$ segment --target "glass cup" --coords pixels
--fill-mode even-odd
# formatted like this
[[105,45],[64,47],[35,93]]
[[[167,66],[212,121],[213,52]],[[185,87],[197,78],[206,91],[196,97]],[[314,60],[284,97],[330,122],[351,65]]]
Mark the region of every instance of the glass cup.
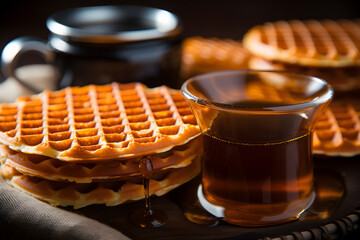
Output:
[[311,205],[315,197],[313,181],[312,140],[312,127],[319,113],[326,107],[333,97],[333,90],[331,86],[321,79],[296,73],[273,71],[234,70],[217,72],[196,76],[186,81],[181,89],[191,108],[203,133],[204,151],[202,170],[202,183],[197,194],[201,204],[206,210],[230,223],[241,226],[266,226],[295,220]]

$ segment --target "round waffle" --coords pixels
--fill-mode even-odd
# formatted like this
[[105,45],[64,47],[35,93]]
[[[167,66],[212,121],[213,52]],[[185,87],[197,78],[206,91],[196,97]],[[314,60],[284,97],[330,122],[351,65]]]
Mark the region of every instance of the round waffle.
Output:
[[203,73],[220,70],[243,69],[247,69],[247,62],[250,55],[243,47],[241,42],[235,40],[227,39],[195,37],[191,37],[184,40],[182,48],[182,78],[186,79],[192,76]]
[[[95,181],[110,179],[123,179],[142,176],[142,172],[139,168],[141,157],[134,159],[128,159],[124,161],[105,161],[86,163],[73,163],[59,160],[40,155],[28,154],[17,152],[4,145],[0,145],[0,159],[2,163],[13,167],[19,172],[26,175],[39,177],[45,179],[56,181],[67,181],[81,183],[89,183]],[[153,168],[153,172],[163,171],[172,168],[180,168],[188,166],[196,156],[201,154],[202,151],[201,138],[197,138],[182,146],[177,146],[167,152],[150,156]]]
[[314,127],[313,150],[314,154],[323,154],[331,156],[342,156],[349,157],[360,154],[360,112],[360,100],[352,99],[346,100],[334,100],[330,105],[317,120]]
[[305,21],[293,20],[291,21],[284,21],[270,22],[251,28],[245,35],[243,39],[244,47],[256,56],[272,61],[278,61],[284,63],[295,64],[304,66],[327,67],[360,66],[360,20],[341,20],[335,21],[325,20],[321,21],[311,20]]
[[[130,201],[138,200],[144,198],[144,190],[141,178],[133,178],[120,181],[109,181],[86,183],[75,183],[46,180],[41,178],[24,175],[19,172],[14,168],[3,163],[0,167],[0,175],[13,187],[55,206],[72,206],[76,209],[93,204],[105,204],[108,206],[113,206]],[[164,172],[154,173],[151,178],[149,185],[150,195],[154,195],[161,196],[173,189],[195,177],[200,171],[200,158],[195,158],[190,166],[169,170]]]
[[289,64],[277,62],[268,61],[264,59],[256,57],[252,57],[249,61],[249,66],[251,69],[268,70],[282,70],[301,73],[317,77],[325,80],[337,91],[347,91],[360,88],[360,67],[347,67],[333,68],[329,67],[325,68],[303,66],[293,64]]
[[12,149],[26,153],[42,155],[66,161],[81,161],[132,158],[167,151],[177,145],[184,144],[199,135],[200,131],[187,103],[179,90],[172,90],[165,86],[149,89],[140,83],[126,84],[112,83],[114,84],[101,86],[70,87],[56,92],[46,91],[38,95],[19,98],[15,104],[0,104],[0,142],[8,146]]

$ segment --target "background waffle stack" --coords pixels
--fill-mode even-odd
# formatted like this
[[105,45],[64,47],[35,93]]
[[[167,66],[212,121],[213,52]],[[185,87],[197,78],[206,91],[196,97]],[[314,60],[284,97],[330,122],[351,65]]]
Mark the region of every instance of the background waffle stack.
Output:
[[315,154],[323,154],[331,156],[338,156],[351,157],[360,153],[360,99],[351,98],[353,99],[338,99],[332,102],[328,108],[324,111],[315,124],[315,131],[313,141],[313,150]]
[[[38,198],[54,205],[80,207],[92,204],[104,204],[111,206],[125,202],[144,198],[142,176],[151,174],[150,185],[150,194],[162,195],[196,176],[200,170],[201,138],[198,138],[200,131],[188,106],[180,91],[162,87],[150,89],[141,84],[122,84],[114,83],[110,85],[100,86],[73,87],[54,92],[46,91],[39,95],[19,98],[15,103],[0,105],[0,175],[12,186]],[[144,169],[140,163],[145,159],[150,159],[151,164]]]
[[249,55],[248,51],[243,48],[241,41],[238,41],[230,39],[208,38],[198,37],[189,37],[183,42],[182,51],[182,55],[181,78],[184,80],[196,75],[213,71],[237,69],[244,69],[248,68],[248,63]]
[[360,145],[359,100],[356,96],[360,88],[360,20],[339,20],[335,21],[327,20],[320,21],[310,20],[306,21],[293,20],[285,21],[270,22],[251,28],[245,35],[243,39],[244,47],[253,55],[249,61],[249,67],[253,69],[282,70],[303,73],[324,79],[334,87],[335,97],[329,106],[316,122],[314,132],[313,147],[314,153],[332,156],[352,156],[360,154]]
[[284,21],[270,22],[251,28],[246,34],[243,39],[244,47],[255,56],[249,62],[250,68],[256,69],[287,70],[295,72],[299,72],[325,79],[333,86],[336,91],[346,91],[360,88],[360,20],[343,20],[333,21],[329,20],[317,21],[313,20],[303,21],[294,20],[290,21]]

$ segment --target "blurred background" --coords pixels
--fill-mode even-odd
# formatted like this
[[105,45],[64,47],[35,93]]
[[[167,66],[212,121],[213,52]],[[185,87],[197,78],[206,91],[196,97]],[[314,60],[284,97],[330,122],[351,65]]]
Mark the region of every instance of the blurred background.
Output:
[[[339,19],[344,18],[351,19],[360,17],[360,12],[355,0],[305,0],[301,1],[279,0],[268,1],[264,0],[251,0],[247,1],[233,0],[210,1],[206,0],[136,0],[129,1],[123,0],[57,0],[53,1],[45,0],[6,0],[0,2],[0,52],[9,41],[20,36],[32,36],[46,39],[48,35],[48,31],[45,24],[47,17],[51,14],[60,10],[84,6],[107,5],[116,4],[121,5],[125,4],[130,5],[141,5],[160,8],[170,11],[178,15],[183,24],[184,28],[182,35],[183,38],[194,36],[226,38],[231,38],[237,40],[241,39],[245,32],[254,25],[261,24],[267,21],[298,19]],[[0,82],[4,77],[0,71]]]
[[218,1],[200,0],[134,0],[130,1],[120,0],[57,0],[53,1],[45,0],[6,0],[0,2],[0,49],[2,50],[6,43],[19,36],[28,35],[46,38],[48,33],[45,24],[46,19],[50,14],[59,10],[77,7],[98,5],[121,4],[142,5],[161,8],[171,11],[178,15],[184,24],[184,29],[183,36],[185,37],[197,35],[205,37],[214,37],[240,39],[249,28],[257,24],[261,24],[266,21],[296,19],[319,19],[360,18],[360,12],[355,0],[305,0],[301,1],[281,0],[265,1],[267,0],[250,0],[246,1],[236,0],[222,0]]

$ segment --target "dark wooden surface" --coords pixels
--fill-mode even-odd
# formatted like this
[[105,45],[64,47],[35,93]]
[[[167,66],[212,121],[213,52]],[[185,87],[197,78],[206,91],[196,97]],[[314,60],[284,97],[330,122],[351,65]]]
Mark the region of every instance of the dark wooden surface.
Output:
[[[136,209],[145,207],[143,201],[136,202],[114,207],[94,206],[90,206],[75,211],[79,213],[98,220],[112,226],[133,239],[235,239],[248,240],[266,237],[277,237],[295,232],[303,231],[318,227],[335,221],[346,216],[359,206],[360,208],[360,157],[356,158],[340,159],[333,158],[327,159],[315,159],[316,166],[315,173],[318,185],[327,185],[331,184],[344,187],[344,193],[342,197],[330,204],[329,212],[330,216],[324,219],[320,219],[316,217],[311,217],[311,211],[318,209],[325,209],[320,205],[326,203],[320,202],[315,202],[313,207],[305,213],[303,218],[300,220],[280,225],[268,227],[249,228],[237,227],[221,221],[219,225],[211,227],[195,224],[185,219],[180,203],[183,199],[184,193],[196,185],[191,182],[162,197],[158,197],[152,198],[152,203],[154,208],[162,209],[167,215],[168,219],[165,225],[161,227],[153,229],[142,229],[132,224],[127,217]],[[357,239],[358,235],[354,233],[347,238],[350,239]]]

